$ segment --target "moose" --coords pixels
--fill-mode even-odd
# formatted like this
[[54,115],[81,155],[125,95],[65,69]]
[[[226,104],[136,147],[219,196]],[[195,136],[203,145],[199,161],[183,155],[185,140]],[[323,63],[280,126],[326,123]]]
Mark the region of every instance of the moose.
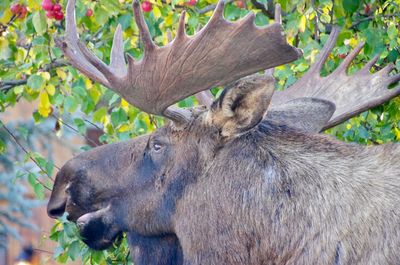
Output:
[[[342,142],[320,133],[364,111],[381,104],[400,94],[400,88],[388,89],[390,85],[400,80],[400,75],[390,75],[395,66],[390,65],[372,74],[370,70],[379,58],[375,57],[353,76],[346,73],[348,67],[363,47],[363,42],[351,52],[334,72],[323,78],[320,72],[337,39],[340,29],[334,26],[318,59],[301,79],[284,91],[275,91],[271,68],[297,60],[303,53],[286,42],[280,20],[280,8],[276,8],[275,23],[263,28],[254,25],[254,13],[237,22],[228,22],[223,18],[224,0],[219,2],[208,24],[192,37],[185,34],[185,12],[181,16],[175,39],[161,48],[154,44],[143,17],[138,0],[133,1],[134,14],[144,49],[144,56],[139,62],[124,54],[121,27],[116,27],[109,66],[102,62],[79,40],[75,19],[75,0],[68,0],[65,37],[57,39],[57,43],[73,66],[88,77],[115,91],[141,110],[167,118],[169,123],[150,134],[124,142],[105,145],[80,154],[65,164],[57,175],[47,210],[50,217],[56,218],[67,212],[69,220],[76,222],[84,242],[93,249],[106,249],[125,231],[135,264],[181,264],[185,265],[224,264],[400,264],[400,146],[393,144],[365,146]],[[194,94],[201,105],[186,109],[175,107],[174,103]],[[215,100],[208,90],[214,86],[225,86],[223,93]]]

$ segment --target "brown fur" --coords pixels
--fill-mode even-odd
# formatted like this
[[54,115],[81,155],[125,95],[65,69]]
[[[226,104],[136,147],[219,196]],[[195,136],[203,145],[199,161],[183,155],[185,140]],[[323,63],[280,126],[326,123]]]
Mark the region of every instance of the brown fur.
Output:
[[[93,248],[104,249],[123,231],[129,233],[133,256],[138,264],[182,264],[186,265],[221,264],[259,265],[264,264],[400,264],[400,166],[397,162],[400,157],[400,147],[394,144],[368,147],[340,142],[329,137],[296,129],[270,121],[254,122],[261,120],[268,105],[264,103],[262,111],[256,111],[257,104],[249,104],[245,94],[233,89],[215,103],[211,112],[199,111],[184,130],[178,130],[171,125],[162,128],[148,136],[91,150],[78,156],[66,164],[59,173],[48,207],[50,216],[57,216],[67,210],[70,219],[78,223],[85,242]],[[223,130],[228,121],[241,129]],[[224,118],[227,109],[234,113]],[[248,113],[252,117],[246,118],[239,113]],[[231,103],[223,102],[228,97]],[[159,257],[166,254],[166,260]]]

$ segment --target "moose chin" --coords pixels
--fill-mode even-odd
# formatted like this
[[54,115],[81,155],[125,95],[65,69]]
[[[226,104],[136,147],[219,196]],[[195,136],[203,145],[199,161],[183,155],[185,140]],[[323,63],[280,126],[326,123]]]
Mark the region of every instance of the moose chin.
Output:
[[[223,19],[224,1],[219,1],[213,16],[205,27],[191,38],[185,34],[185,13],[181,17],[175,39],[165,47],[157,47],[153,42],[143,17],[138,0],[133,1],[135,19],[145,51],[142,60],[136,61],[129,56],[125,59],[121,27],[116,28],[109,66],[104,64],[86,46],[79,42],[75,20],[75,0],[68,0],[65,37],[57,39],[57,43],[73,66],[88,77],[117,92],[129,102],[144,111],[165,117],[169,122],[152,133],[124,142],[105,145],[80,154],[66,163],[58,173],[47,209],[50,217],[56,218],[67,212],[70,220],[77,224],[84,242],[93,249],[105,249],[121,236],[122,232],[126,232],[134,265],[183,265],[342,264],[400,264],[400,145],[364,146],[342,142],[320,133],[368,109],[379,105],[400,94],[400,88],[387,89],[389,85],[400,80],[400,75],[390,75],[392,64],[373,74],[369,71],[379,57],[373,59],[362,69],[350,77],[345,71],[364,45],[357,46],[334,72],[323,78],[319,74],[339,35],[339,28],[334,27],[317,61],[302,78],[284,91],[275,91],[275,80],[268,69],[294,61],[302,55],[301,51],[287,44],[280,21],[280,8],[276,9],[275,23],[263,28],[255,27],[252,13],[234,24]],[[173,104],[193,94],[201,105],[184,110]],[[215,100],[207,90],[214,86],[226,86],[220,97]]]
[[106,214],[104,215],[101,213],[103,209],[93,213],[88,213],[82,216],[76,221],[79,231],[80,235],[82,238],[83,242],[87,244],[91,248],[97,250],[103,250],[108,248],[118,239],[122,238],[122,231],[115,228],[117,227],[111,223],[112,220],[108,219]]

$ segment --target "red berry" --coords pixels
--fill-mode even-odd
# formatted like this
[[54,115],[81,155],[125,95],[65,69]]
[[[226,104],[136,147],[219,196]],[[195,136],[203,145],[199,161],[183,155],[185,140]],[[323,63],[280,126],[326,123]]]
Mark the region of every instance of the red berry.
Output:
[[245,2],[241,0],[239,0],[236,2],[236,6],[239,8],[245,8],[246,6],[245,7]]
[[93,11],[90,7],[88,10],[87,8],[86,15],[87,17],[91,17],[93,15]]
[[196,5],[197,1],[198,0],[189,0],[187,3],[187,5],[192,6]]
[[19,17],[21,19],[25,18],[27,13],[27,7],[22,5],[21,8],[20,14]]
[[141,5],[143,11],[146,12],[150,12],[152,9],[152,4],[150,2],[146,1],[144,1]]
[[369,5],[367,3],[364,8],[364,10],[365,14],[369,14],[371,10]]
[[54,6],[54,5],[51,0],[43,0],[41,5],[42,7],[45,11],[49,11],[53,10]]
[[63,12],[54,12],[54,18],[58,21],[59,21],[63,20],[64,16]]
[[12,13],[13,14],[15,15],[20,13],[21,11],[21,5],[19,4],[13,4],[10,9]]
[[58,3],[54,4],[54,5],[52,10],[56,12],[58,12],[62,10],[62,8],[60,4]]
[[54,12],[52,11],[46,11],[46,17],[50,19],[53,19],[54,17]]
[[345,54],[339,54],[339,56],[338,54],[339,58],[343,59],[346,58],[347,55]]

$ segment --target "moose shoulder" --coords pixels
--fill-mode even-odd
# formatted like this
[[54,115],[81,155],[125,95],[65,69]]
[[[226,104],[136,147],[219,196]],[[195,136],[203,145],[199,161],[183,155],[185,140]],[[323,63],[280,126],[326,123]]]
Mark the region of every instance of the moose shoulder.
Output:
[[[400,247],[400,207],[400,178],[398,174],[400,167],[396,162],[400,155],[400,148],[396,145],[388,145],[367,147],[340,142],[323,135],[307,132],[266,120],[259,123],[266,111],[271,94],[270,88],[263,86],[243,93],[243,87],[238,86],[229,90],[207,110],[197,111],[193,120],[183,128],[176,128],[174,124],[161,128],[151,135],[125,142],[105,146],[82,154],[67,163],[60,172],[49,205],[49,213],[57,209],[51,205],[65,205],[71,219],[77,222],[86,243],[95,248],[104,248],[110,245],[117,234],[123,231],[133,231],[143,236],[176,235],[181,245],[185,264],[285,264],[289,263],[304,264],[368,264],[396,263],[400,262],[398,251]],[[62,191],[67,186],[67,194]]]
[[[135,63],[131,57],[125,63],[121,27],[116,29],[109,67],[102,62],[79,42],[74,18],[75,0],[69,0],[67,8],[66,38],[58,40],[58,44],[73,66],[92,79],[99,82],[126,97],[129,102],[148,112],[165,116],[171,122],[151,134],[120,143],[106,145],[81,154],[66,163],[58,173],[48,207],[49,216],[56,218],[67,211],[69,220],[76,222],[84,243],[95,249],[105,249],[126,231],[135,265],[151,264],[160,265],[240,264],[249,265],[274,264],[400,264],[400,228],[400,149],[399,145],[363,146],[341,142],[318,133],[398,95],[400,88],[387,89],[388,85],[398,81],[400,75],[388,75],[394,66],[389,65],[374,74],[368,73],[377,57],[352,76],[346,75],[346,69],[363,47],[358,45],[332,74],[320,78],[319,73],[340,32],[335,26],[319,58],[303,78],[284,91],[274,92],[274,79],[269,75],[257,75],[259,71],[293,61],[301,55],[300,51],[286,43],[279,22],[261,29],[253,25],[254,14],[234,24],[222,18],[224,2],[220,1],[213,16],[205,28],[189,39],[185,34],[183,13],[174,42],[162,47],[155,47],[136,0],[133,5],[136,20],[145,51],[143,59]],[[207,106],[181,109],[170,105],[193,94]],[[228,85],[216,101],[203,92],[215,85]],[[216,47],[207,47],[221,38],[218,31],[227,38]],[[196,80],[190,73],[182,73],[183,69],[198,69]],[[165,63],[166,67],[150,72],[157,61]],[[278,7],[275,21],[280,21]],[[141,77],[140,72],[154,75]]]

